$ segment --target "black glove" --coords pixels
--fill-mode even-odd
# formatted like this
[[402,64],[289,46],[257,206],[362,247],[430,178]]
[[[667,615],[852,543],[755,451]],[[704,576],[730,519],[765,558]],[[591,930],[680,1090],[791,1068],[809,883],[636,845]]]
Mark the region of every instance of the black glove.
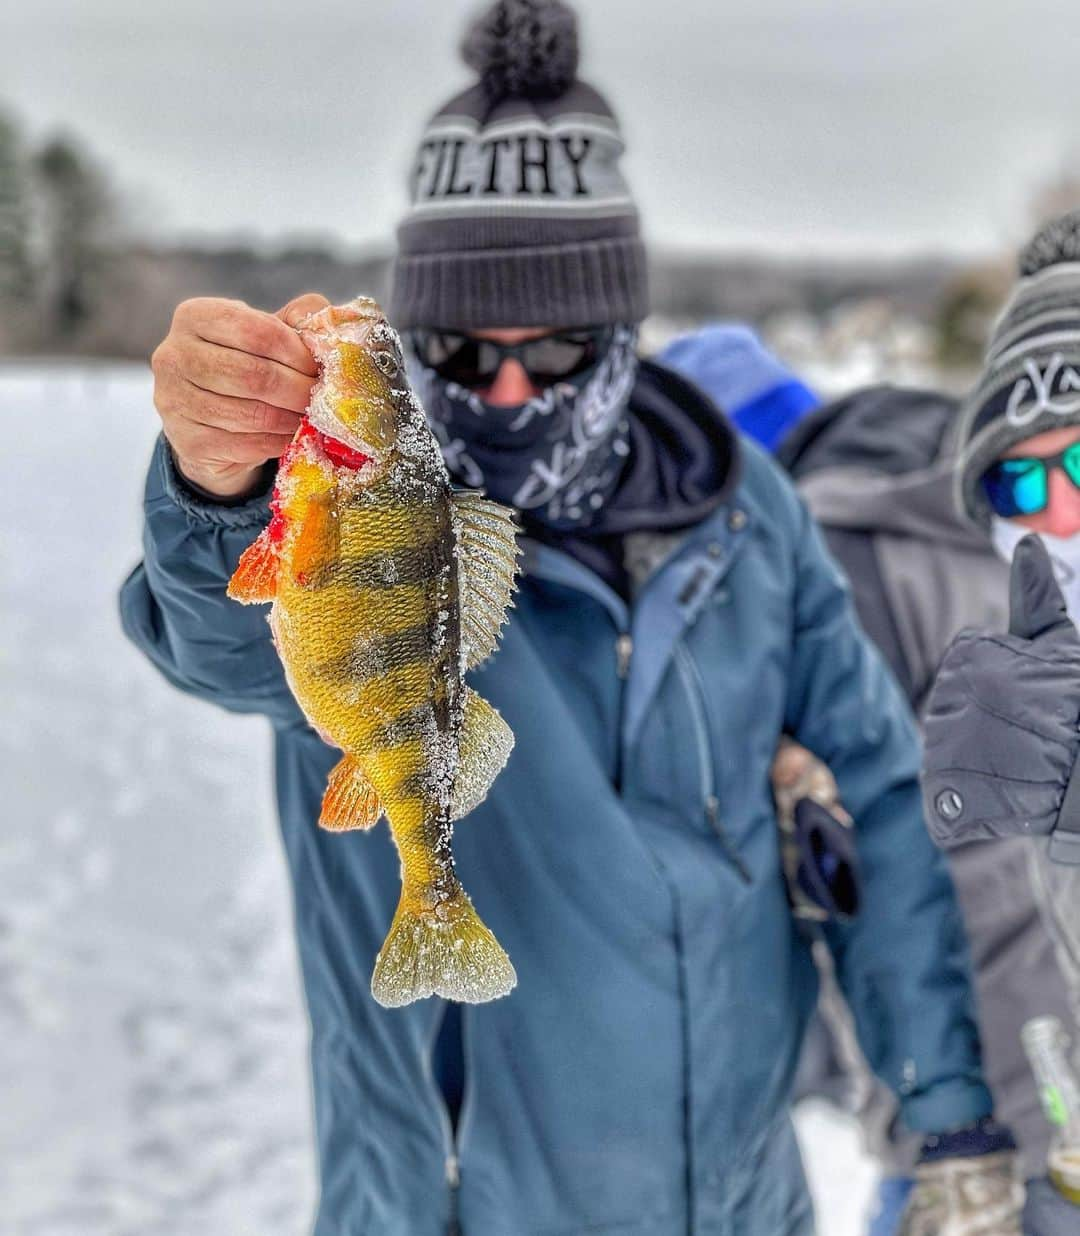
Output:
[[1080,864],[1080,775],[1073,776],[1080,747],[1080,635],[1069,618],[1045,547],[1037,536],[1027,536],[1015,550],[1010,580],[1010,629],[1006,635],[967,630],[959,633],[945,654],[928,701],[924,730],[925,752],[922,782],[927,823],[933,839],[947,849],[971,841],[1018,835],[1051,835],[1049,856],[1058,862]]
[[787,736],[782,736],[774,760],[771,773],[789,903],[795,918],[817,922],[832,920],[846,922],[858,913],[860,898],[860,876],[852,819],[840,804],[838,788],[829,768],[812,753]]

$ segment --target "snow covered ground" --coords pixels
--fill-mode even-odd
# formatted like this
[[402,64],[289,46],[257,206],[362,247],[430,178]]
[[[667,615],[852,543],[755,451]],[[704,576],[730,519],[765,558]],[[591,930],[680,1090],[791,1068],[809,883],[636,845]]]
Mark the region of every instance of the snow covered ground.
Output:
[[[123,640],[116,616],[116,588],[138,555],[140,489],[156,425],[144,366],[0,365],[0,411],[5,431],[0,466],[0,751],[0,1230],[22,1236],[304,1236],[316,1197],[306,1056],[307,1031],[292,944],[290,896],[270,798],[268,733],[259,719],[225,716],[170,689]],[[848,1122],[817,1105],[798,1114],[823,1236],[857,1236],[874,1177]]]

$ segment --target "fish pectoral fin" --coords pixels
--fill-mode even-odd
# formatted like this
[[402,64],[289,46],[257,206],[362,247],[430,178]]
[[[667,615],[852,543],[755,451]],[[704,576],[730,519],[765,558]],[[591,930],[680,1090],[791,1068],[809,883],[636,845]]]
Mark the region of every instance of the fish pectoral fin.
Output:
[[519,551],[516,540],[516,525],[509,509],[470,490],[458,490],[451,493],[457,531],[461,628],[467,668],[471,669],[482,663],[495,650],[511,601]]
[[258,537],[242,554],[227,587],[227,596],[244,604],[272,602],[276,598],[279,567],[279,558],[275,543],[271,540],[268,527],[264,529]]
[[459,744],[459,763],[450,805],[450,819],[460,819],[482,802],[499,773],[505,765],[514,745],[514,735],[508,724],[490,703],[470,688],[465,687],[463,722]]
[[290,558],[293,576],[301,586],[313,584],[324,567],[338,557],[340,547],[339,524],[336,514],[334,494],[331,489],[311,495],[307,503],[301,523],[292,546]]
[[351,755],[346,753],[330,773],[318,822],[319,826],[331,831],[366,830],[374,826],[383,809],[378,795],[364,771]]

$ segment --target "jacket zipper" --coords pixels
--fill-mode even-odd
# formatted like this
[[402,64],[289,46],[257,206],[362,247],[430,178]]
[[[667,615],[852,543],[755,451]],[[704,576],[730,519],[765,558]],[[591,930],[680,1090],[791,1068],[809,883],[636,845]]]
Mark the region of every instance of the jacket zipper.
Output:
[[687,695],[697,745],[703,810],[707,822],[719,841],[725,856],[743,883],[748,885],[752,883],[752,877],[743,859],[720,818],[718,797],[715,791],[715,771],[711,751],[711,738],[704,701],[704,686],[699,673],[683,642],[675,645],[674,656]]
[[623,763],[623,727],[626,687],[633,650],[633,636],[627,632],[620,632],[615,639],[616,671],[619,692],[616,719],[616,746],[614,780],[614,785],[617,792],[622,793]]
[[622,632],[617,637],[615,642],[617,675],[620,680],[624,681],[628,678],[630,663],[633,651],[633,636],[626,632]]
[[[434,1095],[443,1135],[444,1157],[444,1176],[450,1192],[450,1215],[447,1228],[447,1236],[460,1236],[459,1209],[460,1167],[460,1133],[468,1083],[468,1073],[466,1068],[461,1110],[458,1117],[458,1129],[455,1131],[448,1106],[439,1083],[435,1077],[432,1062],[435,1045],[442,1027],[442,1018],[437,1023],[427,1056],[425,1067]],[[461,1032],[464,1039],[464,1024]]]

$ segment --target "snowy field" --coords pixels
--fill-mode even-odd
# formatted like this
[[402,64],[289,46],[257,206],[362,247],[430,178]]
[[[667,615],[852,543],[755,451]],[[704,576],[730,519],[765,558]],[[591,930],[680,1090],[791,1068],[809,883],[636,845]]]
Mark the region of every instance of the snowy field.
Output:
[[[271,801],[268,733],[261,719],[229,717],[170,689],[122,638],[116,615],[116,588],[139,555],[140,489],[156,427],[145,366],[0,366],[4,446],[0,459],[0,971],[0,1230],[13,1236],[302,1236],[309,1228],[316,1190],[306,1061],[307,1031],[291,937],[290,896]],[[849,1123],[821,1106],[799,1112],[799,1126],[818,1207],[820,1236],[857,1236],[874,1179]]]

